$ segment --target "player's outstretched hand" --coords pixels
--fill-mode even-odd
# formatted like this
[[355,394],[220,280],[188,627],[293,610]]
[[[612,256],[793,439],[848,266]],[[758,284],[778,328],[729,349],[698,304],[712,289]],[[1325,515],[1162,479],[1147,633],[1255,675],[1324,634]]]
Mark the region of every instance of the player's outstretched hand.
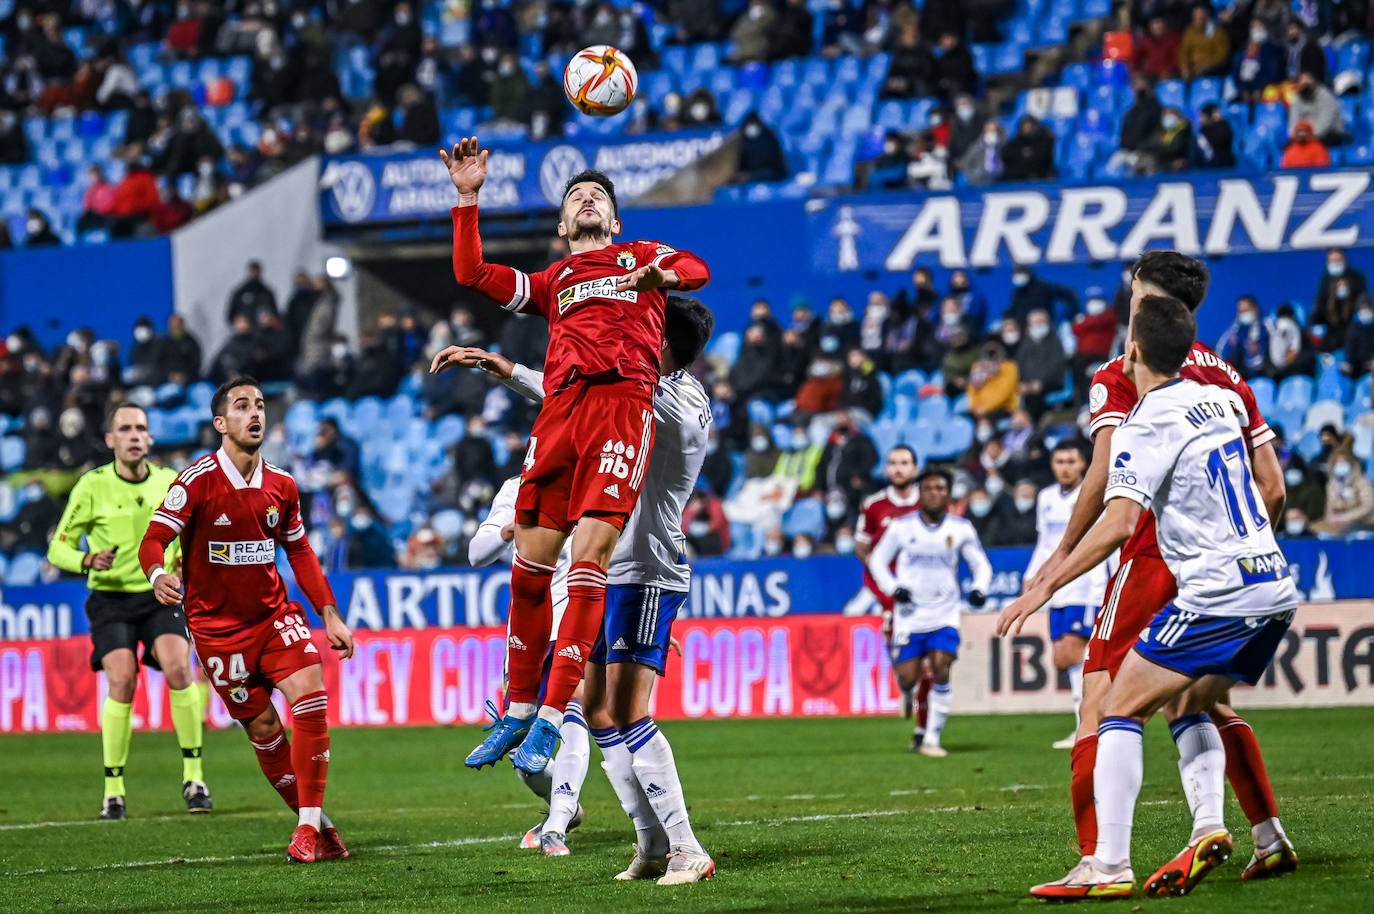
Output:
[[177,575],[169,573],[158,576],[154,588],[155,597],[161,605],[170,606],[180,603],[182,599],[182,583]]
[[1043,597],[1037,591],[1025,593],[1003,609],[999,616],[997,629],[998,635],[1004,637],[1010,634],[1020,634],[1025,621],[1038,611],[1049,598]]
[[1064,559],[1064,555],[1055,550],[1029,580],[1023,582],[1023,594],[1027,594],[1049,580]]
[[491,352],[480,348],[451,346],[436,354],[431,365],[431,373],[436,373],[453,366],[475,368],[485,372],[500,380],[507,380],[512,376],[514,364],[510,359],[498,353]]
[[460,195],[475,195],[483,184],[487,175],[487,162],[491,150],[481,148],[478,138],[474,136],[461,139],[458,144],[454,145],[451,152],[440,148],[438,153],[448,170],[452,181]]
[[324,617],[326,634],[332,648],[340,653],[341,659],[350,659],[354,653],[354,643],[351,631],[336,610],[332,612],[326,611]]
[[615,287],[617,291],[649,291],[669,285],[669,275],[660,267],[653,264],[648,264],[617,278]]

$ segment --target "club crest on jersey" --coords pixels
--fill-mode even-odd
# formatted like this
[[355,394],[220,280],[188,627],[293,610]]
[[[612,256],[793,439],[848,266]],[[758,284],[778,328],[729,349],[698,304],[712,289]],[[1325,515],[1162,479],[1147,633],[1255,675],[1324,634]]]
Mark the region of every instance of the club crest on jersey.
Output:
[[230,697],[232,701],[241,704],[247,701],[249,696],[248,688],[237,686],[230,691]]
[[618,265],[627,270],[631,270],[635,269],[637,262],[635,254],[630,251],[624,251],[619,253],[617,260]]
[[954,538],[950,535],[945,537],[945,545],[946,549],[952,549],[954,545]]
[[280,512],[277,506],[271,505],[267,507],[265,515],[265,521],[268,528],[276,528],[279,521]]
[[558,296],[558,308],[560,314],[566,313],[569,309],[589,299],[610,299],[633,302],[637,300],[638,292],[634,290],[616,290],[617,277],[607,276],[578,283],[560,292]]

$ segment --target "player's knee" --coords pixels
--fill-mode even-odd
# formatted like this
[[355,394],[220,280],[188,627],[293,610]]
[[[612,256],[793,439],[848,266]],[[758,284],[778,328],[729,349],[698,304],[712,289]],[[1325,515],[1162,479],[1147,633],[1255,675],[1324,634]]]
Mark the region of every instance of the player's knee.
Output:
[[106,669],[107,689],[110,699],[123,703],[130,703],[133,699],[136,687],[136,675],[131,671],[121,670],[113,673]]
[[180,691],[190,686],[192,682],[191,668],[188,660],[180,660],[161,664],[164,677],[172,690]]
[[283,728],[274,708],[270,704],[264,711],[253,718],[241,722],[250,740],[261,742],[275,736]]

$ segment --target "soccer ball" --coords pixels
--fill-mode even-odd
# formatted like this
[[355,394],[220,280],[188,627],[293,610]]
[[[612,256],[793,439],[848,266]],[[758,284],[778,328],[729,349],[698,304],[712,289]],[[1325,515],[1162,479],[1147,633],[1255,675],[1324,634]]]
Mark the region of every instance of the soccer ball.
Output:
[[567,98],[577,109],[586,114],[601,117],[611,116],[624,110],[634,98],[638,82],[637,71],[628,56],[618,49],[607,45],[596,45],[585,48],[574,55],[565,68],[563,85]]

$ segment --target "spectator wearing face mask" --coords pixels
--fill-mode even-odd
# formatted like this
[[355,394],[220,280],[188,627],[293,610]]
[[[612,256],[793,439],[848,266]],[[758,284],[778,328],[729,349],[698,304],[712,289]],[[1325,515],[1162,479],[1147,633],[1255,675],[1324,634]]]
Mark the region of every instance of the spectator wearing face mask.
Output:
[[1005,350],[999,341],[993,339],[983,345],[978,361],[974,364],[969,377],[969,410],[974,417],[996,419],[1006,416],[1018,408],[1020,380],[1018,368],[1015,362],[1006,357]]
[[1004,141],[1002,127],[997,121],[990,119],[983,126],[981,142],[970,145],[959,160],[959,170],[970,184],[977,186],[987,185],[1001,179],[1005,167],[1002,155],[1002,148]]
[[1347,138],[1347,128],[1339,102],[1334,94],[1312,74],[1306,72],[1299,76],[1297,90],[1289,105],[1288,120],[1290,134],[1297,134],[1301,122],[1307,122],[1314,137],[1327,147],[1340,146]]
[[1210,102],[1201,109],[1198,130],[1195,136],[1196,153],[1195,164],[1204,168],[1233,168],[1237,165],[1234,149],[1234,130],[1223,114],[1220,106]]
[[1194,148],[1192,125],[1182,111],[1174,107],[1168,107],[1163,110],[1160,120],[1160,129],[1141,147],[1136,163],[1136,172],[1143,175],[1159,172],[1171,172],[1183,170],[1191,166]]
[[1032,311],[1042,310],[1052,317],[1058,316],[1066,319],[1079,311],[1078,295],[1067,286],[1045,280],[1033,272],[1028,265],[1016,265],[1013,270],[1011,280],[1013,288],[1008,306],[1003,313],[1003,317],[1013,317],[1024,327]]
[[1286,30],[1286,45],[1284,49],[1286,78],[1291,81],[1300,80],[1303,73],[1310,73],[1319,83],[1325,83],[1327,79],[1327,53],[1320,43],[1310,38],[1301,20],[1294,19],[1289,21]]
[[1219,355],[1236,367],[1245,378],[1266,374],[1269,369],[1268,359],[1270,344],[1268,332],[1260,318],[1258,302],[1252,295],[1243,295],[1237,301],[1236,318],[1219,339],[1215,348]]
[[826,317],[820,326],[819,346],[820,352],[828,356],[834,357],[859,343],[859,327],[849,303],[843,297],[835,297],[828,305]]
[[41,553],[46,552],[50,538],[60,520],[62,511],[61,506],[47,491],[41,482],[32,479],[23,487],[24,502],[12,519],[5,525],[4,532],[0,534],[0,546],[12,552],[27,551]]
[[785,180],[787,176],[787,166],[781,145],[776,135],[762,120],[756,112],[750,112],[745,118],[740,129],[741,138],[738,156],[737,171],[733,180],[737,183],[754,182],[773,182]]
[[755,424],[750,427],[748,442],[748,450],[745,456],[744,469],[746,479],[756,479],[770,476],[778,462],[781,452],[777,447],[768,427],[760,424]]
[[839,412],[820,459],[818,485],[833,493],[841,493],[847,503],[856,503],[867,493],[873,472],[879,461],[879,456],[871,438],[857,431],[851,416]]
[[768,0],[750,0],[749,4],[730,31],[730,36],[733,46],[729,61],[735,65],[767,61],[770,39],[779,15]]
[[958,303],[959,309],[970,324],[970,330],[976,337],[980,335],[987,317],[988,310],[986,297],[975,289],[967,272],[962,270],[957,270],[951,273],[947,296],[955,299]]
[[1283,525],[1279,536],[1286,539],[1304,539],[1312,537],[1311,524],[1310,519],[1300,508],[1289,507],[1285,509]]
[[31,248],[60,246],[63,242],[53,229],[47,215],[37,208],[32,207],[28,209],[25,224],[25,247]]
[[1016,319],[1008,317],[1002,320],[998,335],[1008,356],[1015,359],[1023,340],[1022,328]]
[[[972,372],[980,354],[978,345],[974,342],[966,325],[955,314],[955,320],[952,326],[942,326],[939,331],[947,347],[941,363],[941,369],[944,376],[947,396],[956,397],[968,391]],[[942,316],[942,320],[949,318],[947,313]]]
[[[740,355],[730,370],[729,381],[741,403],[757,398],[773,401],[780,398],[779,379],[781,368],[781,331],[774,335],[765,323],[756,320],[745,329]],[[777,329],[774,321],[771,329]]]
[[1070,363],[1074,378],[1075,394],[1075,407],[1082,407],[1087,401],[1087,394],[1093,374],[1100,365],[1110,357],[1116,335],[1116,317],[1099,287],[1088,290],[1083,314],[1075,316],[1071,329],[1076,341],[1075,352]]
[[1348,377],[1357,378],[1374,370],[1374,303],[1369,292],[1365,292],[1357,299],[1354,317],[1347,330],[1344,349],[1344,358],[1340,368]]
[[1038,490],[1032,481],[1023,479],[1018,481],[1013,489],[1011,498],[1002,500],[994,536],[986,543],[990,546],[1020,546],[1034,544],[1036,537],[1036,507]]
[[810,535],[802,534],[794,538],[791,545],[791,554],[794,559],[801,560],[805,560],[811,557],[816,551],[816,546],[814,541]]
[[1269,339],[1269,354],[1270,376],[1277,381],[1296,374],[1312,374],[1315,366],[1315,353],[1309,346],[1307,336],[1297,319],[1294,307],[1288,303],[1283,303],[1277,308],[1274,316],[1266,322]]
[[772,474],[773,477],[792,481],[795,485],[798,493],[810,492],[816,487],[817,471],[823,457],[823,448],[811,442],[805,426],[798,424],[792,427],[787,447],[779,455]]
[[1326,270],[1319,282],[1308,325],[1313,328],[1322,327],[1320,347],[1325,351],[1333,351],[1343,345],[1346,333],[1354,312],[1354,303],[1369,289],[1367,279],[1363,273],[1349,264],[1346,253],[1343,249],[1333,248],[1327,251]]
[[353,508],[349,517],[347,560],[348,567],[354,569],[377,569],[396,568],[395,552],[387,535],[378,522],[371,507],[365,504],[359,504]]
[[1320,535],[1338,537],[1374,528],[1374,490],[1355,456],[1347,451],[1338,451],[1331,457],[1326,494],[1326,509],[1322,520],[1312,525],[1312,530]]
[[796,411],[810,415],[817,415],[830,412],[839,408],[844,385],[842,370],[838,361],[827,356],[821,356],[812,361],[807,370],[806,375],[795,397]]
[[1251,24],[1248,42],[1236,60],[1233,74],[1241,101],[1251,105],[1262,101],[1263,92],[1268,86],[1281,82],[1284,78],[1284,55],[1279,46],[1271,41],[1268,27],[1257,18]]
[[1025,478],[1050,480],[1049,454],[1042,438],[1036,430],[1034,421],[1029,413],[1023,409],[1013,412],[1006,431],[999,440],[1002,447],[1003,458],[1002,473],[1009,478]]
[[161,341],[157,338],[151,318],[141,315],[136,321],[133,330],[134,343],[129,351],[128,365],[123,377],[125,383],[132,386],[143,385],[155,386],[165,380],[159,368]]
[[1022,406],[1037,422],[1046,409],[1046,396],[1064,388],[1064,380],[1068,367],[1067,357],[1060,339],[1053,329],[1049,315],[1045,310],[1038,309],[1031,311],[1026,324],[1026,335],[1015,355],[1019,375]]
[[986,545],[992,545],[996,540],[998,522],[993,514],[994,500],[983,488],[976,488],[969,493],[964,516],[970,521],[978,535],[979,540]]
[[490,95],[490,105],[495,120],[510,123],[518,122],[527,110],[527,102],[531,89],[529,80],[514,51],[506,51],[501,56],[496,69],[498,77],[492,87]]
[[682,525],[692,557],[711,557],[725,555],[730,549],[729,523],[719,498],[713,494],[697,490],[692,494],[684,510]]
[[1326,488],[1320,474],[1310,469],[1300,455],[1294,453],[1289,458],[1284,471],[1286,494],[1285,504],[1287,508],[1297,510],[1302,513],[1305,523],[1320,519],[1325,512]]
[[956,97],[954,105],[954,116],[951,123],[948,141],[948,154],[951,161],[958,162],[971,146],[975,144],[982,136],[983,126],[988,119],[972,95],[964,93]]

